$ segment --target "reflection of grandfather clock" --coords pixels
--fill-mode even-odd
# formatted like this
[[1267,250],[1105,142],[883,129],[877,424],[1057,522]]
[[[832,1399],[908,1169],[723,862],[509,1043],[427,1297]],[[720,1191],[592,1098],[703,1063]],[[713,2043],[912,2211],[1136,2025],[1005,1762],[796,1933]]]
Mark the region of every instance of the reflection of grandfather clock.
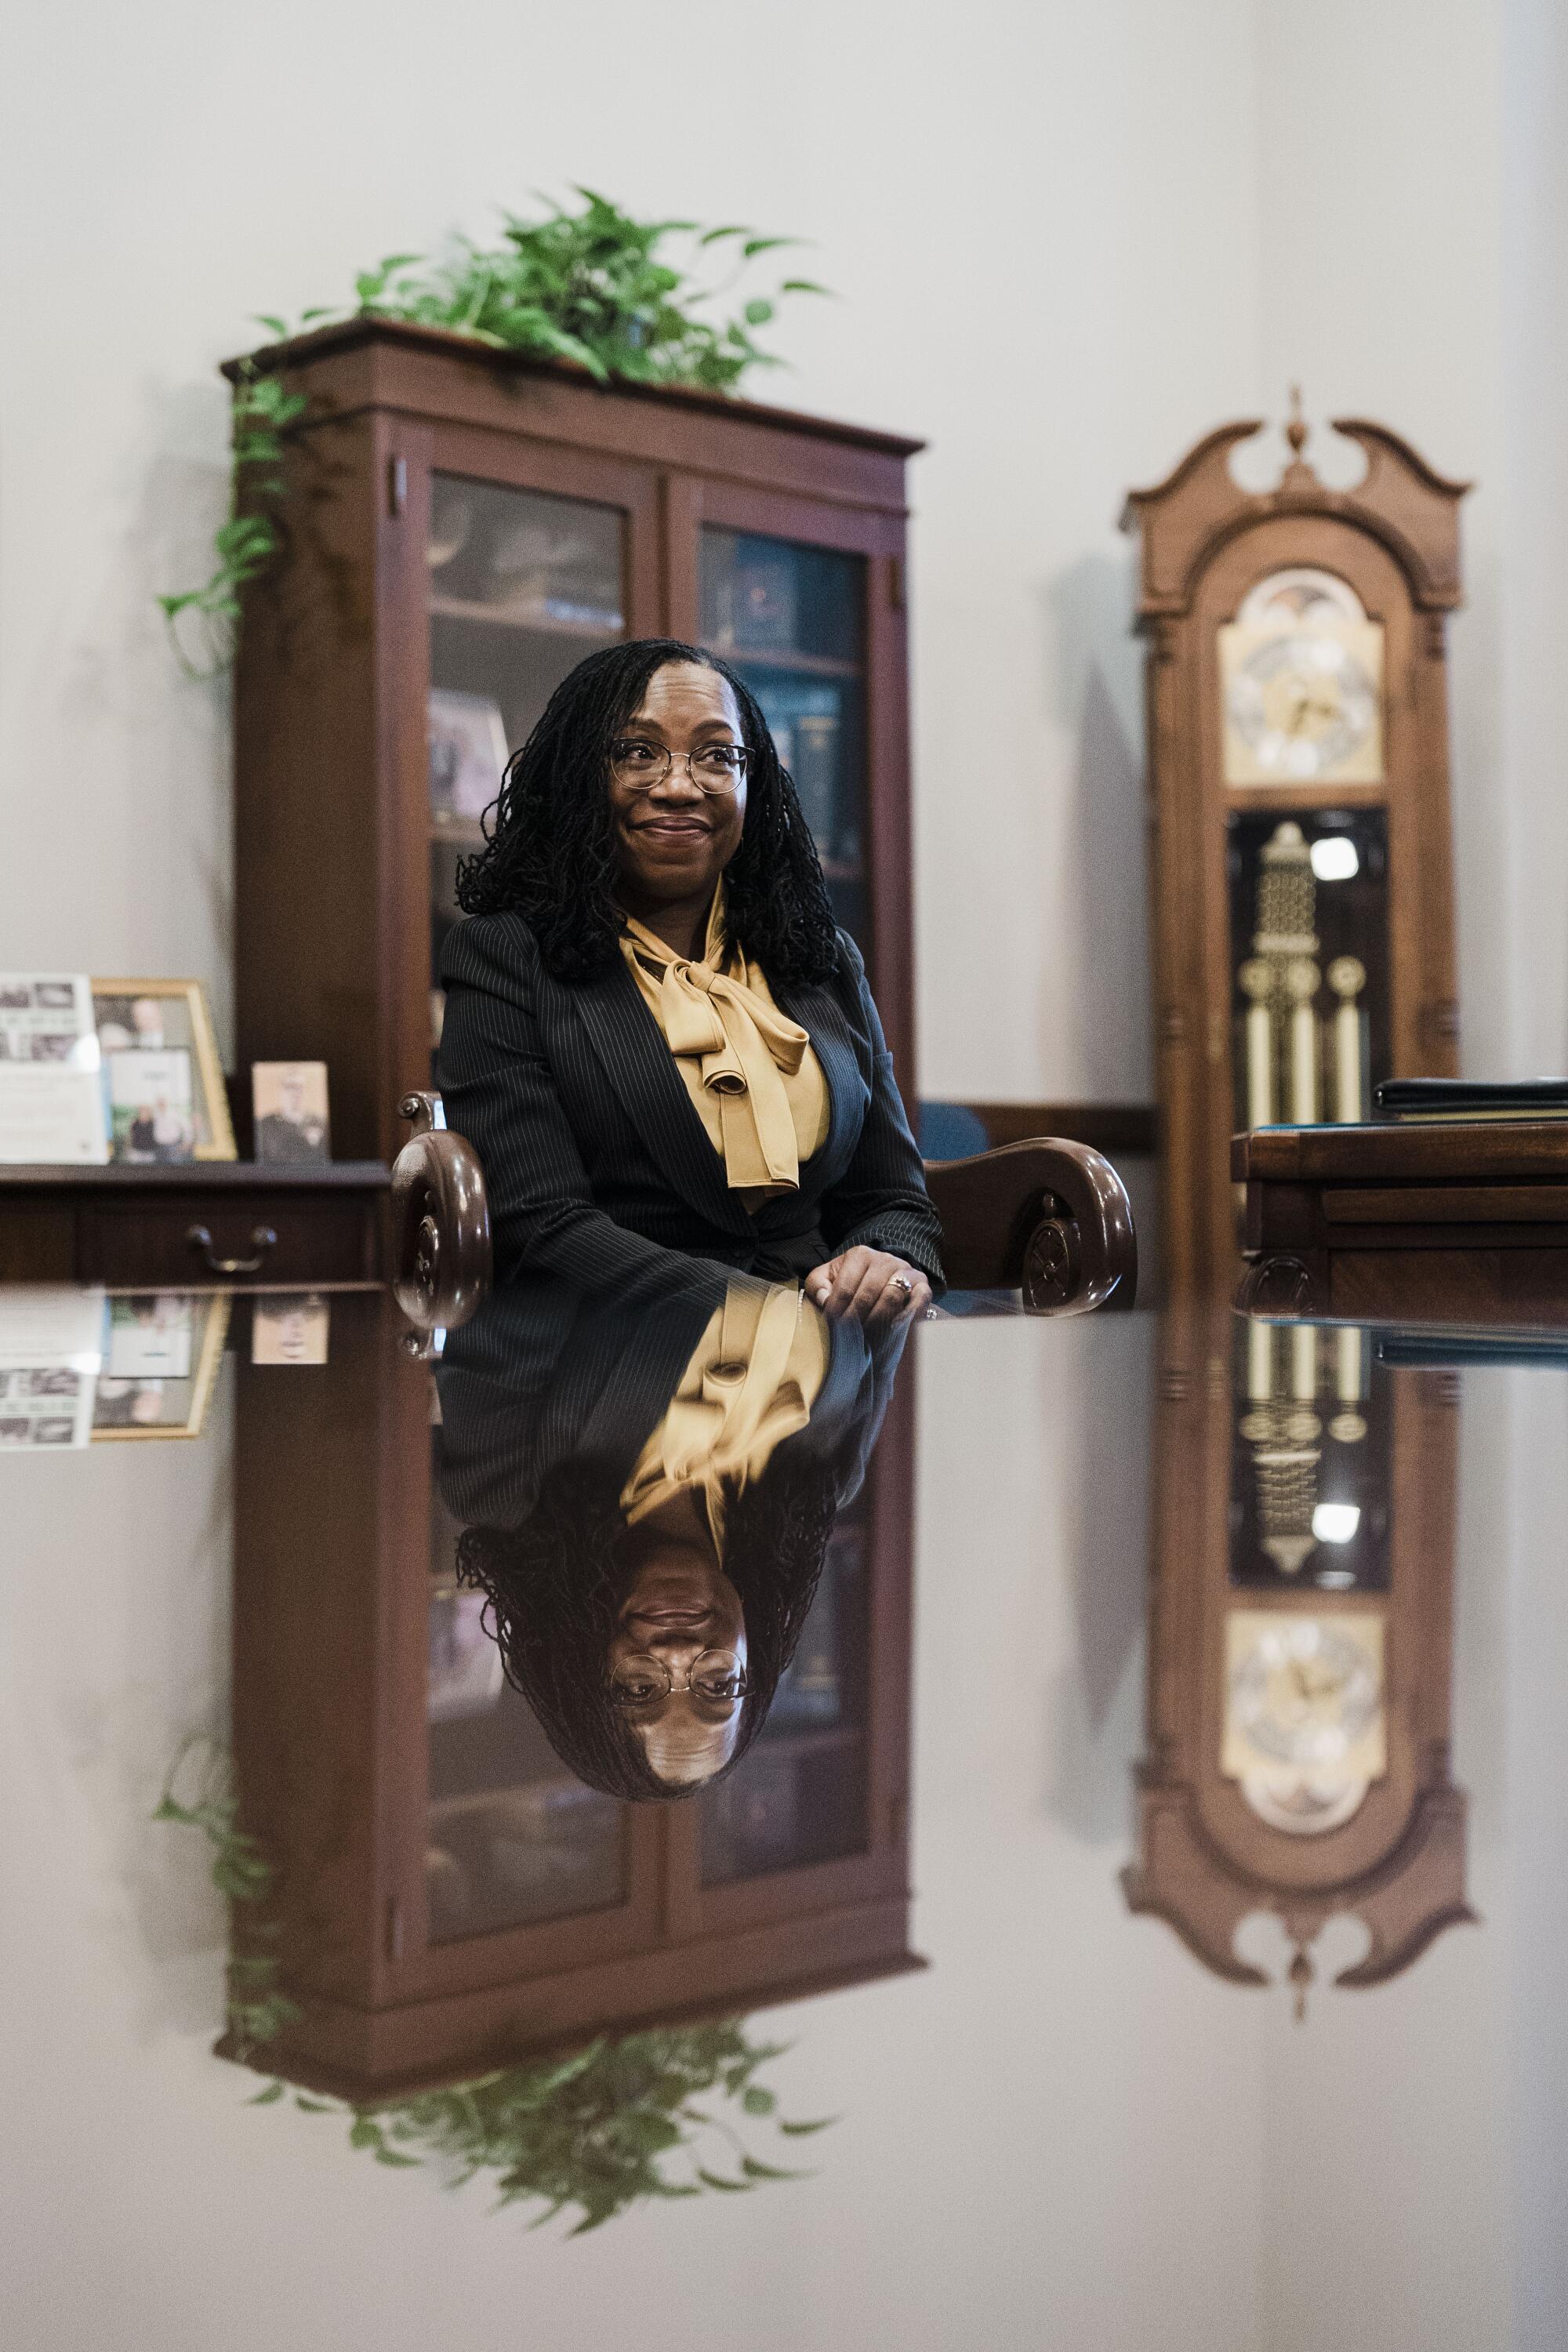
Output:
[[1123,524],[1141,537],[1140,628],[1149,642],[1147,683],[1155,984],[1168,1263],[1175,1278],[1225,1268],[1236,1255],[1236,1205],[1228,1181],[1228,1137],[1243,1126],[1364,1118],[1373,1085],[1386,1076],[1453,1073],[1457,1035],[1443,616],[1458,603],[1458,504],[1466,486],[1444,480],[1385,427],[1347,419],[1334,427],[1363,448],[1367,471],[1353,491],[1327,489],[1300,455],[1307,435],[1297,410],[1288,429],[1292,454],[1278,488],[1261,496],[1238,488],[1228,468],[1232,446],[1260,430],[1257,420],[1226,425],[1205,438],[1160,487],[1130,496]]
[[1386,1368],[1375,1360],[1375,1335],[1355,1328],[1234,1322],[1227,1309],[1173,1310],[1163,1327],[1148,1686],[1148,1752],[1139,1775],[1139,1856],[1123,1878],[1131,1907],[1165,1918],[1205,1965],[1236,1982],[1266,1981],[1235,1949],[1236,1930],[1249,1914],[1273,1913],[1295,1948],[1289,1975],[1301,1996],[1312,1974],[1310,1946],[1331,1915],[1350,1914],[1367,1928],[1369,1950],[1338,1982],[1376,1985],[1411,1964],[1446,1925],[1472,1916],[1465,1899],[1465,1801],[1448,1773],[1457,1414],[1451,1373]]

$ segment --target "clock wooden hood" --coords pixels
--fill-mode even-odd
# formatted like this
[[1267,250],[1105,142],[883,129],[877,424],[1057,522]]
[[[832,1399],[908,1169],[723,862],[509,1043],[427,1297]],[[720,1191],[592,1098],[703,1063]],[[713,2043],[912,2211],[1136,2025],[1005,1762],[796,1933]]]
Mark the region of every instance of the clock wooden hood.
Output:
[[[1328,488],[1303,454],[1308,434],[1298,409],[1286,429],[1291,454],[1275,489],[1255,493],[1232,478],[1231,456],[1264,422],[1240,419],[1205,436],[1159,486],[1130,494],[1121,522],[1140,541],[1138,628],[1145,642],[1155,1034],[1164,1158],[1167,1263],[1177,1284],[1222,1273],[1235,1261],[1237,1228],[1227,1163],[1230,1134],[1249,1125],[1366,1116],[1371,1087],[1384,1076],[1454,1072],[1458,1038],[1444,623],[1460,599],[1458,506],[1468,485],[1442,478],[1394,431],[1362,418],[1335,419],[1334,428],[1363,452],[1366,471],[1352,489]],[[1269,929],[1268,908],[1295,908],[1289,937]]]

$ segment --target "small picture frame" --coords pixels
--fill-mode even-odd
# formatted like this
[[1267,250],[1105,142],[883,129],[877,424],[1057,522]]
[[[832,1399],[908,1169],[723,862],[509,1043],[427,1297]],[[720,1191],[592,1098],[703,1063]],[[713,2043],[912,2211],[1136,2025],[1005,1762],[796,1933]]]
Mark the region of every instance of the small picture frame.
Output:
[[320,1062],[268,1062],[251,1065],[255,1161],[267,1164],[326,1164],[331,1160],[330,1112],[327,1065]]
[[91,1443],[200,1437],[221,1363],[230,1318],[230,1297],[223,1292],[193,1293],[112,1293],[109,1298],[107,1339],[92,1405]]
[[430,690],[428,700],[428,751],[430,808],[434,824],[470,831],[497,799],[510,755],[506,730],[500,708],[491,698],[439,687]]
[[[108,1086],[111,1087],[110,1061],[124,1055],[185,1054],[189,1059],[189,1115],[193,1130],[190,1156],[198,1160],[234,1160],[237,1155],[212,1019],[203,983],[195,980],[95,977],[90,982],[94,1019]],[[127,1157],[111,1137],[112,1158]],[[113,1126],[113,1095],[109,1097],[110,1129]]]
[[254,1366],[321,1366],[329,1361],[331,1305],[325,1298],[315,1293],[279,1293],[256,1297],[252,1307],[250,1361]]
[[193,1103],[192,1055],[184,1047],[157,1052],[133,1049],[104,1055],[103,1065],[109,1117],[111,1160],[146,1165],[195,1160],[195,1124]]

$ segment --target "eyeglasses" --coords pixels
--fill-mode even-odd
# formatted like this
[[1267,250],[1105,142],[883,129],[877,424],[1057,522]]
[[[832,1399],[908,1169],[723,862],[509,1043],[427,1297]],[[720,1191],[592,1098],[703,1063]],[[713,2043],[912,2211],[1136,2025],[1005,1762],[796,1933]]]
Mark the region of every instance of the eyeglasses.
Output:
[[616,740],[610,747],[611,772],[616,782],[631,791],[649,791],[664,783],[671,773],[678,756],[682,760],[692,782],[707,794],[722,795],[736,792],[746,772],[747,754],[743,745],[715,741],[679,756],[644,738]]
[[751,1685],[746,1674],[734,1652],[710,1649],[700,1654],[679,1681],[664,1660],[650,1654],[640,1654],[620,1662],[607,1688],[611,1705],[618,1710],[647,1706],[683,1689],[712,1703],[729,1703],[747,1695]]

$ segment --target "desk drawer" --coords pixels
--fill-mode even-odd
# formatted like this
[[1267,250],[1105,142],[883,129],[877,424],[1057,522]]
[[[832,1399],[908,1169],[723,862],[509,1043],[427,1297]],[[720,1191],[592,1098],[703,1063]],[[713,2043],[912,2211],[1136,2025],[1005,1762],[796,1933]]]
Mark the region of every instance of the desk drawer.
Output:
[[244,1198],[192,1189],[176,1198],[84,1203],[77,1214],[77,1276],[79,1280],[125,1286],[178,1285],[184,1280],[314,1284],[374,1279],[377,1274],[377,1202],[374,1198],[252,1192]]

